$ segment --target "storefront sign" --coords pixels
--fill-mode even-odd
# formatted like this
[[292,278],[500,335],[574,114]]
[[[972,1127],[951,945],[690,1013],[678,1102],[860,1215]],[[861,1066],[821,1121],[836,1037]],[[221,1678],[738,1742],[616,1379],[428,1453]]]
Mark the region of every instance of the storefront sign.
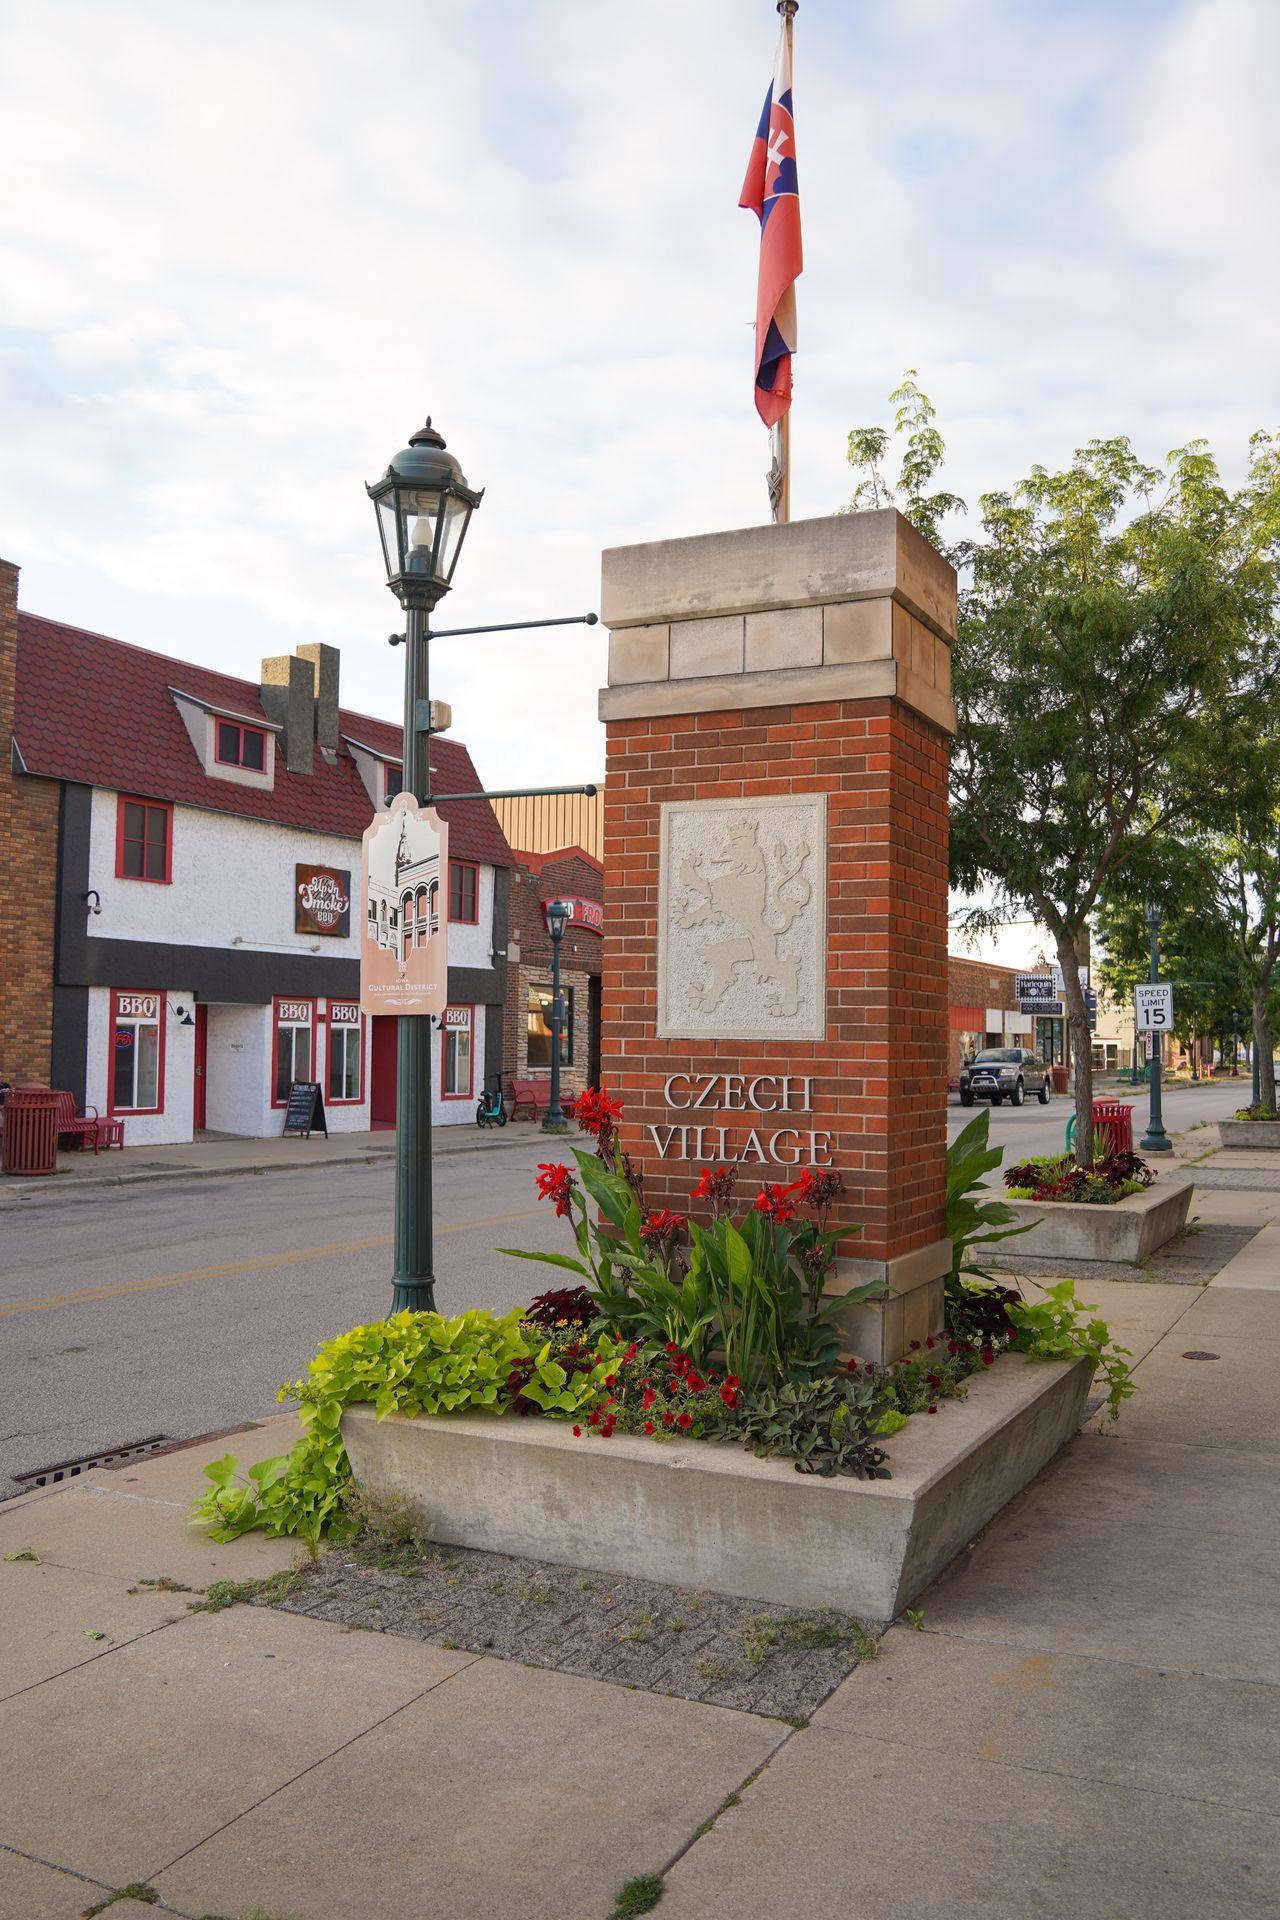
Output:
[[791,1125],[772,1127],[763,1120],[745,1130],[716,1118],[720,1114],[772,1115],[811,1112],[813,1081],[811,1076],[676,1073],[667,1077],[663,1090],[664,1104],[673,1111],[705,1113],[703,1121],[648,1126],[648,1134],[660,1158],[673,1158],[699,1164],[749,1163],[820,1167],[831,1165],[832,1131]]
[[1029,1011],[1035,1004],[1055,999],[1059,996],[1060,988],[1052,973],[1017,973],[1015,977],[1015,996],[1019,1001],[1024,1011]]
[[358,1002],[340,1002],[335,1000],[329,1002],[329,1021],[335,1025],[357,1025],[360,1017],[360,1008]]
[[451,1007],[446,1009],[443,1018],[443,1025],[445,1030],[470,1031],[472,1020],[472,1009],[468,1007]]
[[159,996],[155,994],[136,994],[122,993],[117,996],[116,1008],[117,1018],[156,1021],[159,1011]]
[[550,906],[558,901],[568,909],[568,923],[576,928],[581,927],[603,935],[604,928],[604,908],[599,902],[576,896],[555,895],[546,897],[541,901],[544,919]]
[[311,1021],[311,1003],[307,1000],[296,1001],[280,1000],[277,1006],[277,1018],[279,1023],[309,1025]]
[[301,864],[295,867],[295,931],[329,937],[346,937],[350,930],[351,870]]
[[314,1129],[329,1137],[322,1090],[317,1082],[292,1082],[289,1088],[282,1128],[282,1134],[296,1133],[308,1138]]
[[433,809],[419,807],[410,794],[402,793],[374,820],[363,836],[363,888],[365,907],[360,946],[360,1007],[365,1014],[429,1015],[443,1012],[448,998],[447,961],[447,901],[441,894],[441,876],[448,873],[448,826]]

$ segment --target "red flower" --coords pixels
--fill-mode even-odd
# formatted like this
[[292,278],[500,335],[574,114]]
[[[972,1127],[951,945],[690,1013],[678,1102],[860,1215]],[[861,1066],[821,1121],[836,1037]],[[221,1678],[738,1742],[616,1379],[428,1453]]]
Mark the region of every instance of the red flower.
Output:
[[675,1342],[669,1341],[664,1344],[664,1351],[671,1355],[676,1355],[679,1350]]
[[602,1137],[607,1145],[616,1131],[616,1120],[623,1110],[622,1103],[609,1098],[603,1089],[588,1088],[582,1092],[577,1101],[576,1114],[580,1130],[598,1138]]
[[926,1410],[928,1414],[936,1414],[938,1410],[936,1404],[929,1404]]
[[691,1392],[695,1394],[701,1394],[705,1389],[706,1382],[694,1371],[690,1371],[687,1376],[687,1384]]
[[661,1249],[681,1231],[685,1224],[685,1216],[670,1209],[665,1208],[656,1212],[650,1212],[646,1217],[641,1229],[641,1239],[652,1248]]
[[996,1356],[994,1350],[989,1347],[984,1347],[980,1353],[980,1358],[983,1364],[989,1366],[994,1363]]
[[925,1338],[925,1347],[931,1350],[935,1345],[934,1337],[930,1336]]
[[797,1194],[799,1204],[810,1206],[820,1211],[830,1206],[841,1191],[843,1184],[840,1174],[834,1170],[822,1170],[804,1169],[791,1190]]
[[954,1356],[960,1354],[962,1350],[961,1343],[954,1339],[950,1339],[947,1344],[948,1353]]
[[594,1426],[599,1424],[602,1416],[599,1410],[594,1410],[588,1416],[588,1424]]
[[912,1339],[910,1343],[910,1348],[914,1351],[919,1350],[921,1342],[917,1339]]
[[686,1411],[682,1411],[678,1416],[677,1425],[683,1429],[688,1429],[691,1425],[691,1415]]
[[555,1211],[558,1217],[563,1217],[570,1212],[570,1202],[576,1183],[569,1169],[562,1164],[540,1163],[537,1170],[537,1190],[540,1197],[551,1198],[555,1204]]
[[663,1412],[663,1423],[668,1427],[673,1425],[675,1418],[674,1412],[669,1408]]
[[582,1437],[582,1430],[579,1425],[575,1424],[572,1429],[573,1437]]
[[796,1208],[789,1197],[795,1190],[796,1183],[789,1186],[775,1184],[761,1189],[753,1205],[753,1210],[758,1211],[779,1224],[793,1219]]
[[859,1369],[861,1363],[854,1357],[850,1357],[846,1364],[847,1370],[851,1373],[856,1373]]
[[652,1436],[656,1430],[654,1422],[648,1420],[643,1428],[646,1435]]
[[726,1376],[724,1383],[723,1383],[726,1388],[736,1391],[740,1386],[740,1382],[737,1376],[731,1374]]
[[725,1406],[731,1410],[737,1407],[738,1401],[738,1393],[726,1382],[720,1387],[720,1396]]
[[646,1411],[655,1403],[657,1396],[652,1388],[647,1388],[643,1394],[642,1403],[642,1410]]
[[940,1377],[935,1374],[931,1373],[926,1376],[927,1384],[934,1390],[940,1390],[942,1383]]

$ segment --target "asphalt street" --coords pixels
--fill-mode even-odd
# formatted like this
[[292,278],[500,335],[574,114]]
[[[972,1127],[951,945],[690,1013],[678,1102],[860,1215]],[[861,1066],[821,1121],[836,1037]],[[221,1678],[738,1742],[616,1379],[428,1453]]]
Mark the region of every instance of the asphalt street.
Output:
[[[299,1374],[322,1342],[353,1325],[382,1316],[388,1307],[393,1169],[383,1164],[199,1179],[27,1196],[0,1206],[0,1498],[20,1490],[11,1476],[161,1434],[178,1439],[227,1427],[276,1411],[276,1388]],[[503,1257],[496,1249],[511,1244],[547,1250],[567,1249],[566,1227],[534,1196],[533,1173],[551,1143],[537,1136],[436,1162],[438,1305],[449,1312],[474,1304],[504,1310],[555,1279],[553,1271]],[[1070,1104],[1058,1097],[1049,1105],[992,1111],[991,1134],[1012,1156],[1051,1150],[1061,1142]],[[1171,1093],[1166,1118],[1179,1129],[1230,1113],[1247,1095],[1242,1083]],[[952,1137],[973,1116],[953,1099],[948,1118]]]

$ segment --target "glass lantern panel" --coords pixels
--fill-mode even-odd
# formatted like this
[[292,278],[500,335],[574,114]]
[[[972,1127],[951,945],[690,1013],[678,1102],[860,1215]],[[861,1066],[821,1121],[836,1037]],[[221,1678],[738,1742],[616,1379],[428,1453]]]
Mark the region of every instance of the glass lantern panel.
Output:
[[450,581],[464,532],[470,516],[471,508],[467,502],[451,495],[446,498],[444,506],[445,523],[441,545],[438,572],[445,581]]
[[440,504],[440,493],[435,489],[421,489],[404,495],[406,526],[406,566],[408,571],[421,574],[434,573],[436,535]]
[[392,578],[401,571],[397,532],[396,498],[394,488],[378,499],[376,503],[378,524],[388,578]]

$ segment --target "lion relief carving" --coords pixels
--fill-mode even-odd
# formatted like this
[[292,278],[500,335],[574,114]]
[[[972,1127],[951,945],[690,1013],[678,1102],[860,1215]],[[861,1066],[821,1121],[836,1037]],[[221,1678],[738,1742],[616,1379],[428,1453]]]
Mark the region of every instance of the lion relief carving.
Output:
[[678,867],[680,892],[672,906],[672,923],[684,931],[706,927],[706,937],[694,943],[707,975],[704,986],[689,988],[688,1003],[700,1013],[709,1014],[720,1004],[741,968],[750,968],[764,992],[764,1009],[778,1019],[791,1019],[798,1010],[801,955],[781,952],[778,943],[810,905],[814,887],[805,872],[812,849],[802,840],[791,848],[779,842],[771,847],[775,869],[772,883],[758,823],[744,816],[733,820],[719,855],[685,854]]

